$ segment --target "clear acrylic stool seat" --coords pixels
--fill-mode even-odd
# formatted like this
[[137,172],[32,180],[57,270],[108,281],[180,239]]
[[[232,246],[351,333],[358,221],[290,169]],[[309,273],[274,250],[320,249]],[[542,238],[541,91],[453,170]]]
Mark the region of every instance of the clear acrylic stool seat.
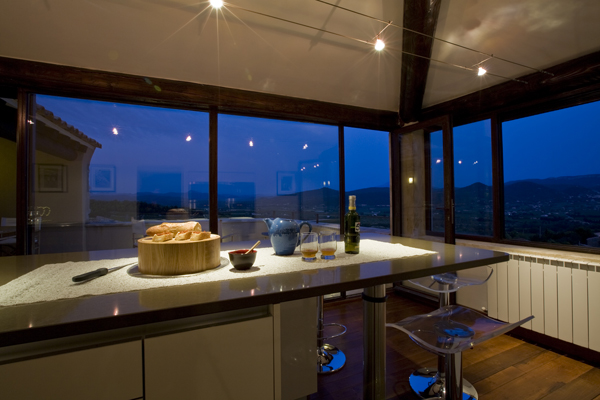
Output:
[[448,400],[477,399],[477,395],[468,394],[463,392],[462,365],[462,351],[471,348],[477,344],[505,333],[532,319],[533,315],[515,323],[506,323],[498,321],[465,307],[454,305],[447,305],[439,308],[431,313],[408,317],[399,322],[386,324],[386,326],[400,330],[408,334],[412,340],[428,351],[443,357],[444,363],[445,377],[442,391],[432,393],[424,392],[420,394],[427,398],[436,399],[444,398]]
[[[493,270],[489,265],[471,269],[444,273],[413,279],[409,281],[413,284],[438,293],[439,303],[439,307],[450,306],[450,294],[463,287],[484,284],[492,276]],[[409,383],[413,391],[421,398],[428,398],[432,397],[444,398],[445,388],[445,358],[442,356],[438,356],[438,363],[437,367],[427,367],[421,368],[413,372],[409,378]],[[463,379],[464,399],[477,398],[477,392],[471,383]]]

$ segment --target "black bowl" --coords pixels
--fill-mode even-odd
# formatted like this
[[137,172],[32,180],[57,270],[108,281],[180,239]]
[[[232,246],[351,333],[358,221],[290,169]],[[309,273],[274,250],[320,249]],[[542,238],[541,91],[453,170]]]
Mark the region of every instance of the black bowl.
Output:
[[242,249],[228,252],[230,261],[236,270],[246,270],[252,267],[255,261],[256,257],[256,250],[252,250],[249,254],[245,254],[249,249]]

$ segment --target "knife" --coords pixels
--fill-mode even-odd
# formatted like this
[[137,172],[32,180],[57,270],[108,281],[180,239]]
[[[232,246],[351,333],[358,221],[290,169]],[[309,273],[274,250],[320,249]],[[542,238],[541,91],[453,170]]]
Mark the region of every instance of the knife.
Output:
[[105,275],[111,272],[124,267],[137,264],[136,262],[127,264],[111,268],[99,268],[99,269],[75,276],[72,278],[73,282],[81,283],[86,282]]

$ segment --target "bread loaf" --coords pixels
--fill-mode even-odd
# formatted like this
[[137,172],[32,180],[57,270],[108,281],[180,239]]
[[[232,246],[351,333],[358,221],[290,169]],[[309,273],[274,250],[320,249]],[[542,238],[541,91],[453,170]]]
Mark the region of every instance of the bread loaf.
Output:
[[180,231],[182,232],[178,232],[174,238],[174,240],[185,240],[190,239],[190,237],[192,233],[192,231]]
[[173,239],[174,235],[173,233],[169,232],[165,232],[163,233],[158,233],[153,235],[152,242],[164,242]]
[[159,225],[153,226],[147,229],[146,235],[152,236],[156,234],[165,233],[169,232],[175,234],[181,231],[201,231],[201,227],[200,223],[192,221],[182,223],[163,223]]
[[208,239],[211,237],[211,233],[210,232],[206,232],[197,231],[193,232],[192,233],[190,239],[192,241],[198,241]]

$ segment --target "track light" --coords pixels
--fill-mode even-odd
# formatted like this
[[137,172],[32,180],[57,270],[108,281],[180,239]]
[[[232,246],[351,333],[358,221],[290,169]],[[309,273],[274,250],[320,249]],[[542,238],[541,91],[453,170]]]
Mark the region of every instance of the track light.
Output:
[[216,9],[220,9],[224,4],[222,0],[210,0],[210,3],[212,7]]

